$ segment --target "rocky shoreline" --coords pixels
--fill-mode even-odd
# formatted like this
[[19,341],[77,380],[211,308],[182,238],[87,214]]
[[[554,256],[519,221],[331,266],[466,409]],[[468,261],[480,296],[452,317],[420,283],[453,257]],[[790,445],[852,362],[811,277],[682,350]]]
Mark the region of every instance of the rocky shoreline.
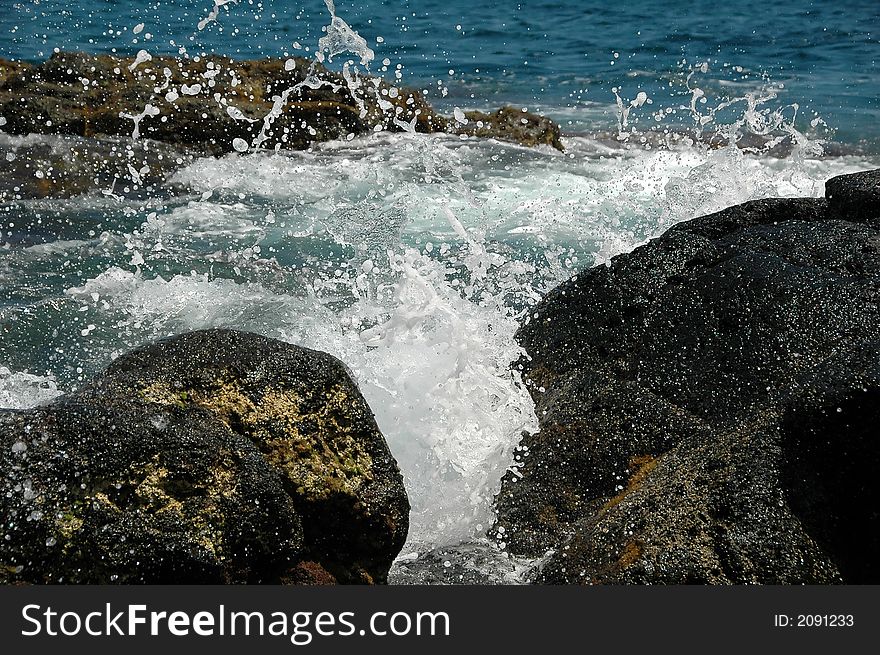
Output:
[[[877,425],[880,401],[880,170],[830,179],[825,199],[769,199],[747,203],[676,225],[657,240],[570,279],[534,307],[517,336],[529,355],[517,364],[536,402],[540,431],[523,436],[516,468],[505,475],[490,536],[497,544],[478,543],[428,552],[398,564],[392,580],[399,583],[509,583],[530,575],[533,582],[556,584],[820,584],[877,582],[880,540]],[[81,390],[30,411],[0,411],[2,492],[5,538],[0,544],[0,579],[7,583],[86,582],[268,582],[298,584],[383,582],[406,537],[409,506],[399,470],[369,410],[342,363],[325,354],[245,333],[212,329],[174,337],[126,354]],[[529,574],[510,556],[539,560]]]
[[219,156],[256,147],[265,150],[303,150],[319,143],[382,131],[452,134],[464,138],[492,138],[529,147],[542,145],[562,150],[560,127],[548,118],[513,107],[503,107],[493,112],[467,111],[452,117],[440,115],[416,90],[394,86],[379,78],[361,77],[354,82],[316,62],[298,57],[237,61],[216,55],[202,58],[152,57],[148,60],[58,51],[40,65],[0,59],[0,131],[13,135],[50,135],[60,137],[49,145],[36,139],[25,158],[42,161],[40,177],[34,169],[0,157],[0,199],[66,197],[112,186],[119,195],[133,195],[161,184],[170,173],[198,156]]
[[517,336],[529,357],[519,363],[537,406],[541,430],[520,442],[518,471],[507,473],[497,500],[498,519],[492,535],[516,555],[536,557],[551,552],[535,579],[545,583],[661,584],[782,584],[877,583],[880,524],[878,518],[880,451],[876,437],[880,408],[880,170],[829,179],[825,199],[770,199],[751,202],[674,226],[657,240],[579,275],[555,289],[533,309]]
[[[392,582],[505,583],[523,579],[550,584],[822,584],[878,582],[880,541],[877,426],[880,411],[880,170],[828,179],[825,198],[765,199],[677,224],[658,239],[562,283],[529,311],[516,337],[528,355],[516,364],[535,402],[540,430],[524,436],[496,499],[497,518],[488,541],[435,550],[398,564]],[[228,329],[185,333],[124,355],[84,388],[28,411],[0,410],[0,516],[0,582],[8,584],[75,583],[384,583],[407,536],[409,505],[399,469],[345,364],[323,353]],[[13,138],[16,152],[0,158],[0,200],[67,197],[98,190],[131,197],[170,194],[169,175],[195,158],[261,149],[294,150],[379,130],[440,133],[562,148],[557,124],[515,108],[442,117],[418,93],[366,77],[358,85],[303,58],[235,62],[223,57],[130,59],[58,52],[42,64],[0,61],[0,151]],[[278,102],[290,88],[298,88],[295,101]]]

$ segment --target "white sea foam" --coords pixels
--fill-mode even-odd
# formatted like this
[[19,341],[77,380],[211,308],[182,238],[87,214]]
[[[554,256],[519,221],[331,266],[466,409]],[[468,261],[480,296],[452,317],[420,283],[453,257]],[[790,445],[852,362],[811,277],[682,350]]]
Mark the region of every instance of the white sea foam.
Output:
[[49,401],[61,394],[57,386],[56,381],[53,376],[39,376],[23,372],[14,372],[5,366],[0,366],[0,408],[13,409],[27,409]]
[[441,208],[448,203],[469,228],[491,239],[513,234],[531,234],[544,243],[578,242],[593,243],[598,250],[606,239],[623,240],[630,248],[677,222],[755,198],[767,197],[822,196],[827,177],[870,167],[872,163],[857,157],[784,159],[746,154],[734,147],[714,149],[683,145],[671,149],[609,148],[588,138],[567,138],[565,157],[554,151],[528,150],[497,142],[460,139],[442,135],[383,134],[324,145],[306,153],[255,153],[246,167],[235,157],[198,160],[175,175],[173,180],[198,192],[214,190],[300,206],[304,215],[322,221],[339,206],[369,200],[386,207],[406,205],[409,232],[430,232],[439,238],[452,235]]

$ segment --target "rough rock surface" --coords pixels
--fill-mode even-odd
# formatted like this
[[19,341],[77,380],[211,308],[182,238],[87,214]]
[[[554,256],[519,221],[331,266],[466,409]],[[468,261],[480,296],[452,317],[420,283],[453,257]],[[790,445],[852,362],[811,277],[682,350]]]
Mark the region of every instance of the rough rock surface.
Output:
[[498,139],[530,147],[545,145],[563,151],[560,128],[551,119],[517,108],[506,106],[494,112],[488,113],[477,111],[464,112],[467,123],[462,124],[457,121],[450,122],[445,130],[465,135]]
[[343,364],[329,355],[246,333],[224,329],[189,333],[153,344],[120,357],[100,376],[75,393],[29,411],[0,411],[0,517],[0,581],[11,583],[287,583],[302,584],[383,582],[407,534],[409,508],[400,473],[366,404]]
[[787,583],[878,582],[880,575],[876,554],[880,551],[880,446],[876,428],[880,418],[880,170],[828,180],[826,199],[773,199],[751,202],[680,224],[647,245],[579,275],[553,291],[535,309],[517,336],[530,357],[521,363],[536,403],[541,429],[521,441],[519,472],[506,474],[497,502],[499,518],[492,534],[516,554],[537,556],[553,550],[537,579],[555,583]]
[[[470,126],[436,113],[417,90],[395,87],[377,78],[362,78],[356,92],[350,91],[342,75],[304,58],[235,61],[225,57],[209,56],[194,60],[159,56],[135,66],[135,59],[59,51],[40,65],[0,60],[0,115],[8,121],[2,129],[13,134],[41,133],[86,136],[102,135],[131,136],[135,128],[134,116],[141,115],[149,104],[158,113],[144,116],[137,125],[140,137],[191,147],[205,153],[218,154],[232,152],[236,137],[251,143],[265,130],[261,147],[303,149],[316,142],[372,132],[379,125],[383,130],[402,131],[404,122],[419,131],[473,134],[529,145],[546,144],[561,149],[559,126],[548,119],[508,107],[491,114],[474,114]],[[264,121],[279,98],[280,111],[271,121]]]
[[34,134],[14,141],[0,134],[0,202],[40,198],[69,198],[91,191],[100,191],[111,197],[142,198],[162,196],[174,190],[165,182],[174,171],[193,161],[193,153],[187,149],[164,143],[144,140],[132,141],[130,137],[85,137]]

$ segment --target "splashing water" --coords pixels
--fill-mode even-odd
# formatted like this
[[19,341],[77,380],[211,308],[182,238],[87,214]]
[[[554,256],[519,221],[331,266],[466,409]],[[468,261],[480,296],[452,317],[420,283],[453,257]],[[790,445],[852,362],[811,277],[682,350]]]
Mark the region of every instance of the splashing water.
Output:
[[20,372],[15,373],[0,365],[0,407],[15,409],[23,409],[47,402],[59,396],[62,392],[58,390],[55,379],[50,376],[41,377]]
[[[730,149],[628,150],[599,156],[594,142],[570,139],[567,156],[490,142],[464,142],[454,137],[387,134],[322,146],[309,153],[256,153],[197,160],[173,178],[194,193],[184,199],[157,199],[148,206],[84,198],[59,209],[34,203],[29,210],[45,224],[63,223],[70,214],[78,216],[77,234],[115,214],[126,226],[119,232],[19,249],[0,271],[0,279],[53,270],[28,309],[0,308],[0,322],[12,326],[6,344],[40,343],[30,353],[4,346],[2,353],[11,369],[41,371],[57,376],[62,389],[77,385],[115,356],[140,343],[187,330],[223,326],[249,330],[333,353],[349,365],[404,473],[413,508],[410,544],[453,544],[483,532],[491,519],[491,499],[522,431],[537,428],[533,405],[511,364],[523,354],[513,338],[521,311],[578,269],[627,250],[662,230],[661,226],[728,202],[761,195],[817,195],[826,176],[860,167],[857,161],[805,160],[792,169],[792,162],[731,155]],[[733,176],[749,183],[736,187],[737,198],[717,198]],[[22,388],[21,405],[40,400]],[[54,299],[52,289],[67,289]]]
[[132,139],[137,140],[140,136],[140,124],[143,119],[149,117],[154,117],[160,115],[160,110],[152,105],[148,103],[145,106],[142,112],[136,115],[131,114],[124,112],[119,113],[121,118],[127,118],[133,121],[134,125],[131,136]]
[[216,21],[219,16],[221,8],[232,3],[237,3],[239,0],[214,0],[214,4],[208,15],[203,19],[198,22],[197,26],[199,31],[203,30],[212,22]]
[[330,58],[345,52],[350,52],[359,56],[361,65],[368,67],[375,57],[374,51],[368,47],[366,40],[355,31],[341,18],[337,15],[333,0],[324,0],[331,17],[331,23],[326,29],[326,35],[320,38],[318,44],[320,53],[327,52]]
[[[872,165],[860,157],[822,157],[821,144],[795,128],[798,105],[778,106],[772,84],[717,101],[696,84],[706,67],[701,64],[689,69],[679,101],[668,107],[641,91],[629,96],[616,86],[617,130],[565,138],[566,152],[450,136],[415,134],[415,124],[392,118],[402,131],[327,143],[305,152],[268,152],[262,149],[269,128],[299,90],[296,86],[275,95],[267,115],[252,120],[230,105],[225,110],[233,119],[262,122],[262,132],[250,143],[238,137],[231,156],[199,159],[179,170],[169,182],[184,191],[133,202],[109,192],[67,200],[18,202],[0,263],[2,345],[0,349],[0,406],[26,408],[77,386],[124,351],[144,342],[187,330],[221,326],[249,330],[332,353],[349,365],[402,469],[413,508],[409,548],[455,544],[483,534],[491,521],[491,501],[522,432],[538,428],[533,403],[513,364],[524,354],[514,338],[520,316],[552,287],[584,267],[602,263],[656,235],[675,222],[761,196],[821,195],[825,178]],[[358,60],[342,62],[344,80],[355,99],[372,88],[356,67],[368,70],[376,55],[364,38],[339,16],[332,0],[325,0],[331,18],[314,54],[315,63],[348,53]],[[65,148],[60,138],[0,135],[0,147],[12,154]],[[137,140],[141,121],[158,115],[149,103],[140,114],[129,113]],[[198,28],[206,30],[230,1],[218,0]],[[318,78],[314,65],[302,84],[315,88],[331,83]],[[132,160],[129,180],[136,185],[147,171]],[[463,109],[454,108],[455,121],[467,123]],[[180,88],[182,94],[202,92],[191,85]],[[172,93],[158,79],[156,93]]]

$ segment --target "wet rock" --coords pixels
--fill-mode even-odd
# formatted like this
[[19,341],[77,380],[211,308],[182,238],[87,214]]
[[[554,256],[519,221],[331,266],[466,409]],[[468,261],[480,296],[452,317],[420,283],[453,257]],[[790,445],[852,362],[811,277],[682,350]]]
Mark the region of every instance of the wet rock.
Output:
[[[0,115],[8,120],[3,130],[15,134],[43,133],[83,136],[137,136],[193,148],[214,155],[232,152],[236,138],[260,148],[304,149],[317,142],[369,133],[377,129],[397,131],[413,128],[419,132],[456,131],[449,126],[459,124],[436,113],[418,91],[391,85],[379,78],[362,78],[353,92],[341,74],[325,69],[321,64],[300,58],[235,61],[221,56],[208,56],[195,60],[159,56],[138,64],[134,58],[59,52],[42,64],[32,65],[0,60]],[[474,114],[473,125],[457,131],[529,145],[548,144],[561,149],[558,126],[548,119],[506,108],[492,114]]]
[[12,136],[0,134],[0,202],[42,198],[69,198],[92,191],[100,191],[110,196],[133,198],[157,197],[173,190],[165,182],[174,171],[194,160],[193,152],[178,146],[150,140],[133,141],[123,137],[85,137],[49,135]]
[[465,112],[466,124],[453,119],[449,124],[448,131],[453,133],[486,138],[493,138],[530,147],[546,145],[562,151],[561,132],[559,126],[548,118],[517,108],[508,106],[491,113],[476,111]]
[[856,348],[836,354],[796,381],[802,391],[786,409],[781,426],[784,435],[781,473],[791,507],[807,531],[833,559],[845,580],[872,582],[880,581],[880,563],[877,558],[880,547],[880,492],[875,473],[880,469],[880,450],[877,446],[877,427],[880,416],[880,342],[865,342]]
[[189,333],[153,344],[120,357],[100,376],[79,391],[31,411],[0,413],[3,539],[0,543],[0,577],[6,582],[51,583],[382,583],[407,534],[409,507],[399,471],[366,404],[344,366],[332,356],[254,335],[224,329]]
[[30,63],[13,61],[0,58],[0,89],[4,86],[9,78],[16,76],[26,70],[32,67]]
[[552,550],[539,579],[556,583],[790,583],[877,582],[880,486],[875,478],[880,450],[871,428],[880,418],[880,368],[880,242],[876,173],[830,179],[828,199],[774,199],[752,202],[676,225],[660,238],[603,266],[585,271],[547,295],[517,335],[530,357],[521,364],[536,403],[541,429],[521,442],[519,472],[506,474],[497,502],[499,518],[492,534],[516,554],[537,556]]
[[833,210],[839,214],[865,220],[880,219],[880,170],[872,170],[849,175],[838,176],[826,181],[826,195]]

